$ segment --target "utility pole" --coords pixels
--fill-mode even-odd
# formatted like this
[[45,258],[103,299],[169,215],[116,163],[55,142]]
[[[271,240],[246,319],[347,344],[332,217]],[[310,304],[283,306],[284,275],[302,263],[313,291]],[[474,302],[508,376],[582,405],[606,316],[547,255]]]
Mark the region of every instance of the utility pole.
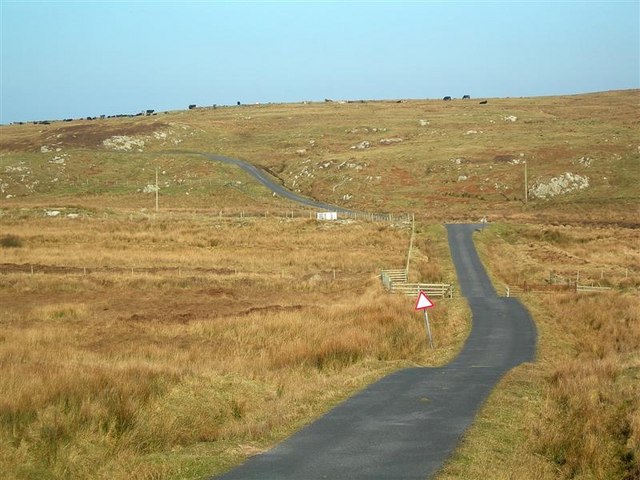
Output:
[[412,213],[412,230],[410,240],[410,244],[408,253],[407,258],[406,267],[405,271],[408,279],[408,276],[410,261],[414,239],[415,231],[415,214]]
[[158,168],[156,168],[155,171],[155,208],[156,214],[159,210],[159,195],[158,174]]
[[529,161],[525,160],[524,179],[525,197],[524,195],[525,200],[525,204],[529,203],[528,202],[528,173],[527,168],[528,162]]

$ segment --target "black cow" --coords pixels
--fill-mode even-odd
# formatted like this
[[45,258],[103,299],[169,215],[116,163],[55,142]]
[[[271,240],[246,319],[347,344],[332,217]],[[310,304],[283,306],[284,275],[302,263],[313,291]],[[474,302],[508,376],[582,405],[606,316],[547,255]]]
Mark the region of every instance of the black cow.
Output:
[[446,96],[442,99],[445,101],[451,101],[452,99],[452,97],[450,96]]
[[196,105],[195,104],[191,104],[188,106],[189,110],[195,109],[196,107]]
[[463,95],[462,99],[464,100],[465,99],[470,99],[470,95]]

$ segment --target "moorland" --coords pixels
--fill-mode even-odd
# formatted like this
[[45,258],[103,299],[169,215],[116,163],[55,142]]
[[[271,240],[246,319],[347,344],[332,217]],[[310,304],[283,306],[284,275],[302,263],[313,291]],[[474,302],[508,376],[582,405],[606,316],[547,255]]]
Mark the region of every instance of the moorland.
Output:
[[[537,362],[515,368],[500,382],[457,451],[437,478],[477,478],[492,470],[497,478],[631,479],[640,476],[640,300],[640,188],[640,90],[552,97],[455,100],[333,101],[195,108],[146,116],[0,126],[0,391],[0,468],[10,478],[201,478],[223,471],[280,440],[354,392],[391,371],[408,366],[442,364],[453,358],[464,342],[472,319],[462,296],[437,301],[432,320],[437,349],[428,349],[420,316],[413,312],[414,299],[386,293],[379,279],[381,269],[403,268],[412,242],[409,277],[416,281],[456,283],[443,223],[490,221],[475,241],[499,295],[509,286],[564,284],[608,287],[593,294],[564,290],[517,294],[535,318],[539,333]],[[366,216],[316,222],[315,213],[277,196],[237,168],[204,158],[200,153],[216,153],[248,161],[292,191],[357,212],[391,214],[386,221]]]

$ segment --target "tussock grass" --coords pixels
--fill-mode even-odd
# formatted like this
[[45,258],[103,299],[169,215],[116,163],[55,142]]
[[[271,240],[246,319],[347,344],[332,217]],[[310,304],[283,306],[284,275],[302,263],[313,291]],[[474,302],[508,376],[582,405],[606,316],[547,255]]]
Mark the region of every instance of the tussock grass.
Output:
[[[0,219],[28,241],[28,248],[2,251],[0,285],[0,469],[10,478],[199,478],[220,472],[249,455],[268,447],[365,385],[391,370],[412,365],[438,365],[453,357],[467,335],[469,315],[463,299],[439,301],[432,318],[437,350],[428,350],[422,318],[413,312],[413,299],[385,294],[377,276],[380,269],[404,264],[411,227],[363,222],[324,224],[309,220],[180,218],[159,217],[153,222],[115,213],[107,218],[88,217],[74,221],[8,214]],[[444,228],[429,227],[417,234],[424,251],[447,252]],[[428,258],[439,272],[452,272],[449,256]],[[33,275],[22,265],[35,266]]]
[[554,318],[560,319],[560,327],[565,335],[575,338],[573,355],[562,363],[554,366],[545,378],[548,395],[540,418],[532,426],[535,449],[553,462],[563,479],[582,475],[597,478],[637,478],[640,472],[640,399],[637,394],[640,377],[640,311],[637,296],[628,294],[605,294],[598,298],[590,297],[547,299],[545,306]]
[[[567,227],[560,228],[547,225],[496,225],[476,237],[486,262],[499,284],[518,278],[543,282],[550,268],[560,272],[571,272],[579,268],[582,276],[598,282],[601,270],[605,272],[605,281],[616,288],[608,293],[528,296],[522,298],[536,320],[540,335],[537,362],[519,367],[507,375],[484,408],[462,447],[438,478],[476,478],[491,468],[496,478],[583,479],[634,479],[640,477],[640,354],[640,304],[637,293],[638,278],[636,241],[637,231],[630,229]],[[556,263],[547,263],[552,254]]]
[[[432,316],[437,352],[427,351],[420,342],[422,322],[410,313],[411,301],[384,295],[375,276],[382,268],[401,268],[406,262],[409,226],[362,223],[329,223],[275,218],[292,209],[305,218],[310,214],[260,187],[238,169],[172,150],[214,152],[245,159],[263,167],[287,187],[322,200],[365,211],[418,212],[418,218],[470,221],[508,219],[514,224],[495,224],[477,238],[495,284],[542,283],[552,275],[616,288],[605,297],[524,298],[540,329],[539,363],[522,366],[506,376],[443,478],[556,478],[633,478],[638,475],[637,340],[637,288],[640,284],[640,255],[637,248],[639,155],[637,137],[637,90],[560,97],[491,99],[488,104],[418,100],[401,103],[262,105],[168,113],[161,118],[120,119],[41,126],[1,126],[0,157],[3,197],[0,228],[21,241],[21,246],[0,244],[0,469],[8,478],[196,478],[221,471],[274,443],[342,398],[390,370],[412,364],[439,364],[453,357],[466,335],[468,314],[463,300],[439,302]],[[418,225],[409,275],[412,281],[454,282],[443,228]],[[569,172],[590,177],[588,189],[523,205],[523,159],[527,161],[530,184]],[[101,142],[114,135],[144,136],[144,151],[115,152]],[[140,191],[154,181],[156,167],[159,171],[161,213],[152,214],[154,195]],[[45,209],[60,209],[60,217],[43,218]],[[403,138],[402,142],[384,146],[380,139]],[[351,149],[365,139],[371,148]],[[506,114],[519,117],[516,122],[504,122]]]
[[10,234],[8,235],[3,235],[0,239],[0,246],[3,248],[19,248],[23,246],[22,240],[19,236]]

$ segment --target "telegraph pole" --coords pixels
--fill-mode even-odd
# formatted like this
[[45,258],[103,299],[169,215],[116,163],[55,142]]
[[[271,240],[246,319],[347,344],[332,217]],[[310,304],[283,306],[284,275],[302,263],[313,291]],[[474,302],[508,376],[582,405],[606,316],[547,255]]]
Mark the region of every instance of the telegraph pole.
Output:
[[406,267],[405,271],[407,276],[408,278],[408,276],[410,261],[412,250],[414,240],[415,230],[415,215],[416,214],[412,213],[412,230],[410,240],[410,244],[408,253],[407,258]]
[[156,214],[159,210],[159,195],[158,174],[158,168],[156,168],[155,171],[155,208]]
[[525,200],[525,204],[529,203],[528,202],[528,173],[527,168],[528,162],[529,161],[525,160],[524,179],[525,197],[524,195]]

